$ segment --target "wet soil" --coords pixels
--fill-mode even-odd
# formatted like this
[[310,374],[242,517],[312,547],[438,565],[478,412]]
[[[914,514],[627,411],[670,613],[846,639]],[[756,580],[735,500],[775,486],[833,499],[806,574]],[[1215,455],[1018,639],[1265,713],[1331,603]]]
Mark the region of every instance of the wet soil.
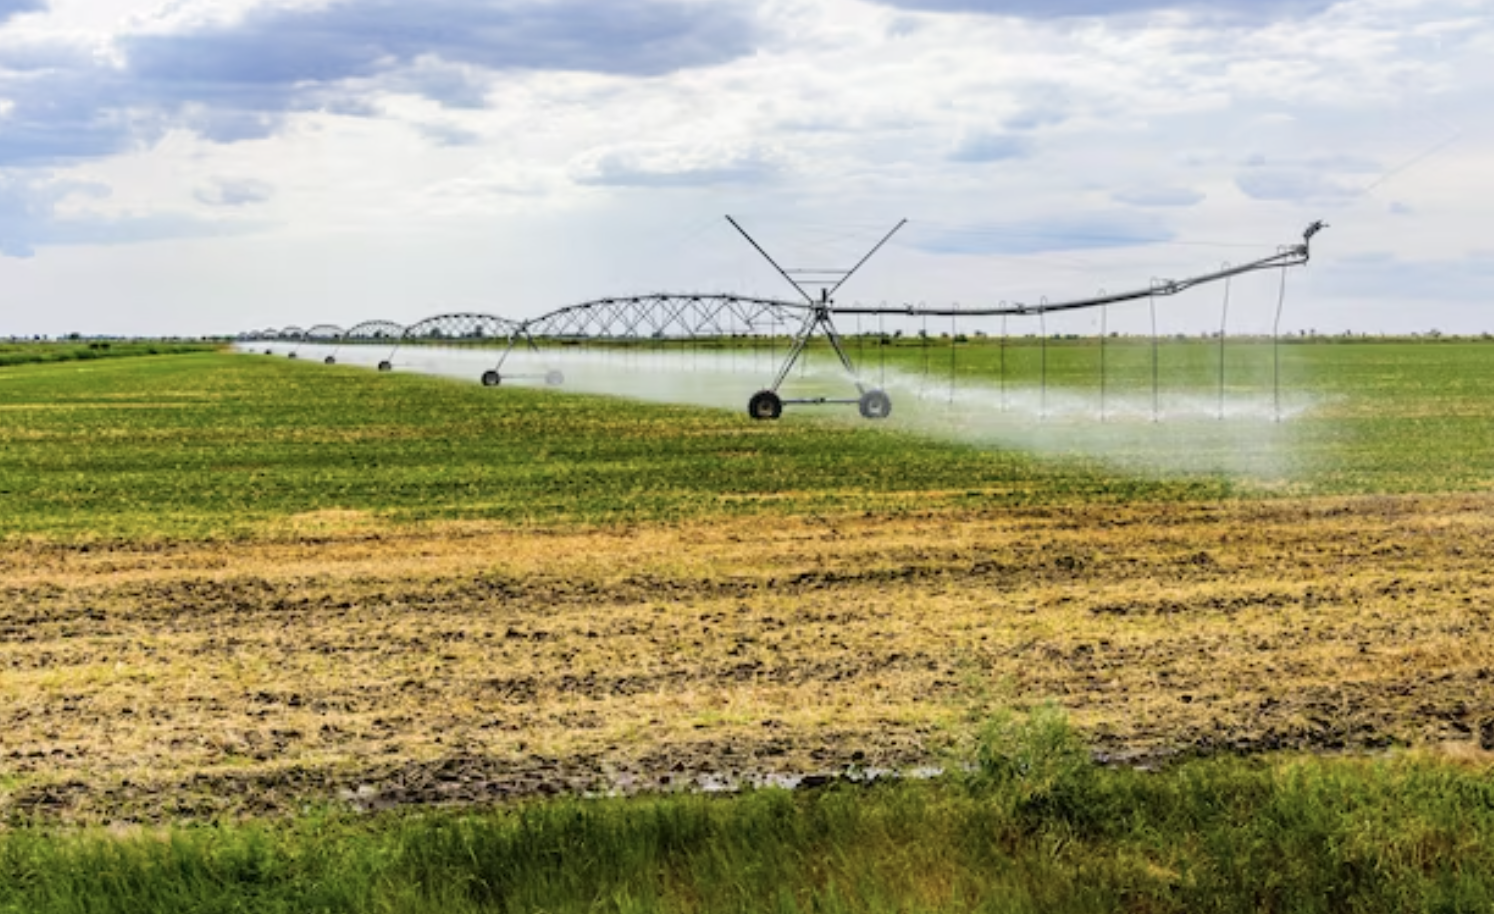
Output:
[[1473,495],[1192,505],[1139,505],[715,522],[549,533],[476,525],[307,533],[248,543],[54,544],[0,544],[0,812],[12,818],[155,821],[285,813],[323,802],[368,809],[407,803],[488,803],[547,793],[677,788],[768,775],[959,764],[979,723],[994,711],[1056,701],[1104,759],[1125,763],[1199,752],[1354,751],[1449,742],[1494,752],[1494,498]]

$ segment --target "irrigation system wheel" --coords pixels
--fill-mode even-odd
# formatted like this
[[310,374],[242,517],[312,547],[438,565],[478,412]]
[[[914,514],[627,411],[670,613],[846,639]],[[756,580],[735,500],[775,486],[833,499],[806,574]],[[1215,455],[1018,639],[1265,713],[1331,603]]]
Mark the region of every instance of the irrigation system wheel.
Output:
[[752,418],[760,420],[776,420],[781,416],[783,405],[781,398],[773,390],[762,390],[752,396],[748,405],[748,413]]
[[483,373],[481,377],[482,386],[493,387],[499,386],[501,382],[501,375],[495,370],[488,370]]
[[286,355],[290,359],[296,359],[297,355],[295,352],[291,352]]
[[392,370],[392,363],[386,359],[378,363],[377,370],[381,372],[387,372]]
[[892,407],[890,398],[884,391],[875,389],[865,392],[861,397],[858,404],[861,415],[865,418],[874,420],[885,418],[890,415]]
[[335,357],[329,354],[324,360],[324,364],[329,365],[334,365],[336,362]]
[[268,356],[273,355],[273,351],[272,350],[268,348],[264,350],[264,354]]
[[554,387],[560,386],[564,384],[564,374],[559,370],[549,370],[546,374],[544,378],[546,385]]

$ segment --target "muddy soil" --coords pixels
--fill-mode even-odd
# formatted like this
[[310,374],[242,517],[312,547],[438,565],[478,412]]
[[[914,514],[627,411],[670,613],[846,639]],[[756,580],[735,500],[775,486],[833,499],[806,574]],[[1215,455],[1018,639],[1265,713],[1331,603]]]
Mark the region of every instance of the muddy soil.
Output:
[[996,710],[1056,701],[1104,758],[1123,763],[1197,752],[1353,751],[1454,743],[1477,753],[1494,749],[1494,497],[1461,496],[1140,506],[712,522],[559,533],[520,532],[483,524],[290,533],[284,539],[232,544],[3,544],[0,562],[0,816],[49,819],[154,821],[284,813],[318,802],[373,808],[406,803],[481,803],[563,791],[666,789],[762,775],[959,764],[979,723]]

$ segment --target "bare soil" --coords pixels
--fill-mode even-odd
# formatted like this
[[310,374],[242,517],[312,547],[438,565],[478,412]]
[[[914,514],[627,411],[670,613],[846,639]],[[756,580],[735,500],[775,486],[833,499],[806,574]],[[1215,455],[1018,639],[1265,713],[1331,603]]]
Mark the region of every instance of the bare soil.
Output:
[[956,764],[980,721],[994,710],[1056,701],[1102,756],[1120,762],[1191,752],[1348,751],[1449,743],[1479,754],[1494,750],[1494,495],[1112,506],[786,519],[757,518],[546,534],[474,523],[392,528],[351,513],[299,517],[278,536],[247,543],[0,544],[0,816],[91,821],[154,821],[291,812],[310,804],[480,803],[559,791],[665,788],[711,776]]

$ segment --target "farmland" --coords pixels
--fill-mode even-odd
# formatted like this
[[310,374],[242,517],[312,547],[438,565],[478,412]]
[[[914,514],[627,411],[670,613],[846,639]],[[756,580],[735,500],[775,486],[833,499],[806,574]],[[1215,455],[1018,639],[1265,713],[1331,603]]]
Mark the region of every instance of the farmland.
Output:
[[218,346],[212,344],[175,341],[140,340],[61,340],[53,342],[32,341],[14,342],[0,341],[0,366],[63,362],[90,361],[101,359],[214,351]]
[[[0,369],[0,671],[0,807],[12,820],[69,823],[286,820],[310,804],[369,811],[490,804],[561,793],[665,790],[775,774],[962,766],[979,757],[989,721],[1056,705],[1081,746],[1122,767],[1106,790],[1145,792],[1125,765],[1205,771],[1256,792],[1303,753],[1421,759],[1389,774],[1364,773],[1387,805],[1409,778],[1486,791],[1494,720],[1494,384],[1486,342],[1448,341],[1284,346],[1284,374],[1316,399],[1287,422],[1256,425],[1250,436],[1290,454],[1251,473],[1137,471],[1093,450],[1053,452],[930,436],[893,418],[881,426],[807,411],[759,424],[736,412],[606,399],[221,353]],[[996,351],[988,344],[961,352],[962,373],[990,378]],[[1167,425],[1127,437],[1143,454],[1179,446]],[[1441,822],[1436,840],[1489,841],[1488,826]],[[938,782],[904,787],[932,804],[957,803]],[[1265,759],[1262,768],[1189,768],[1238,755]],[[1090,354],[1053,355],[1057,384]],[[1306,779],[1352,777],[1307,761]],[[911,370],[923,354],[912,348],[891,355]],[[1008,363],[1030,382],[1032,361]],[[1219,443],[1213,430],[1184,444]]]

